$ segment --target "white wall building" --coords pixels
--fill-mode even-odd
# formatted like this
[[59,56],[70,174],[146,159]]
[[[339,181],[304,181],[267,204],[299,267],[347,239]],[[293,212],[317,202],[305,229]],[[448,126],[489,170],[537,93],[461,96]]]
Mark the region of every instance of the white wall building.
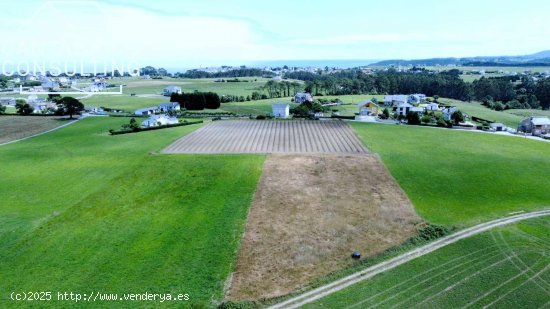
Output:
[[290,115],[289,111],[290,107],[291,106],[287,103],[275,103],[273,104],[272,105],[272,113],[274,117],[283,118],[288,118]]

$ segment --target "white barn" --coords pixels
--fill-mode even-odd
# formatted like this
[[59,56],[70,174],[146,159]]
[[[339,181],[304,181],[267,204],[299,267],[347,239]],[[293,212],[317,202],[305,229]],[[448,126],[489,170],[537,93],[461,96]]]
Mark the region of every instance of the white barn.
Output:
[[289,109],[290,111],[290,105],[287,103],[275,103],[273,104],[272,105],[272,113],[274,117],[283,118],[288,118],[290,114]]

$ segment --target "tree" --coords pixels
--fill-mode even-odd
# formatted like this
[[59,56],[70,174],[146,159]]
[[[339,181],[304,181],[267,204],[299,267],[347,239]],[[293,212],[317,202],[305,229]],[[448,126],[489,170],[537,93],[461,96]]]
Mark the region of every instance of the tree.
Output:
[[416,125],[420,124],[420,117],[418,112],[408,112],[406,117],[407,119],[407,123],[409,124]]
[[459,110],[453,112],[451,116],[451,120],[453,121],[455,125],[458,125],[459,123],[464,121],[464,117],[463,113]]
[[73,117],[73,115],[78,114],[84,110],[84,105],[78,100],[72,97],[63,97],[59,102],[59,107],[61,107],[64,111],[64,113],[69,115],[71,120]]
[[23,100],[17,100],[16,103],[16,112],[21,115],[27,115],[31,114],[34,110],[35,109]]
[[535,89],[535,94],[536,98],[540,101],[540,106],[544,109],[549,109],[550,107],[550,79],[546,78],[548,79],[540,80]]
[[4,114],[6,109],[6,107],[0,104],[0,114]]
[[384,109],[382,113],[384,119],[389,119],[390,117],[390,113],[388,108],[387,107],[385,108]]

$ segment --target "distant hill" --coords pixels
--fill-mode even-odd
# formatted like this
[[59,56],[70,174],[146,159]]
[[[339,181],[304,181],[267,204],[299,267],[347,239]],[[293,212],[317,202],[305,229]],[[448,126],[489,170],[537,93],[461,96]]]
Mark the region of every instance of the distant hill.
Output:
[[460,58],[432,58],[426,59],[404,60],[401,59],[387,60],[382,61],[371,64],[371,66],[405,66],[409,65],[418,66],[452,65],[473,66],[550,66],[550,50],[542,51],[534,54],[518,56],[484,56]]

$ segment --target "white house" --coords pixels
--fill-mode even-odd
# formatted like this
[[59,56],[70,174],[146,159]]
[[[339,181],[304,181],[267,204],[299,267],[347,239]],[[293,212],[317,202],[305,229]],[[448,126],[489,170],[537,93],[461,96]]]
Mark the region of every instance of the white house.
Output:
[[34,108],[33,113],[44,113],[48,111],[48,109],[53,110],[53,111],[57,110],[57,105],[54,103],[42,101],[36,101],[28,104],[32,107]]
[[290,114],[289,112],[290,106],[288,103],[276,103],[272,104],[272,113],[274,117],[283,118],[288,118]]
[[171,85],[173,86],[168,86],[164,88],[163,93],[164,96],[170,96],[174,93],[181,94],[182,92],[182,91],[181,87]]
[[449,121],[453,120],[451,118],[451,117],[454,112],[458,111],[458,108],[456,107],[449,107],[442,110],[444,120]]
[[404,103],[399,104],[396,111],[399,116],[405,116],[411,111],[414,106],[406,102]]
[[152,115],[146,120],[141,123],[141,126],[146,128],[151,127],[160,126],[179,123],[179,120],[175,117],[170,117],[164,114],[160,115]]
[[177,102],[164,102],[166,103],[161,103],[159,107],[160,112],[176,111],[180,110],[180,104]]
[[42,88],[47,89],[58,89],[60,84],[54,81],[47,77],[42,79],[41,84]]
[[517,130],[526,133],[530,133],[535,136],[544,135],[550,133],[550,119],[547,117],[530,117],[523,120]]
[[135,115],[152,115],[159,112],[158,107],[156,106],[152,107],[148,107],[139,109],[134,112]]
[[306,102],[306,101],[313,102],[313,98],[310,93],[303,92],[299,92],[295,94],[294,98],[294,102],[298,104],[300,104]]

